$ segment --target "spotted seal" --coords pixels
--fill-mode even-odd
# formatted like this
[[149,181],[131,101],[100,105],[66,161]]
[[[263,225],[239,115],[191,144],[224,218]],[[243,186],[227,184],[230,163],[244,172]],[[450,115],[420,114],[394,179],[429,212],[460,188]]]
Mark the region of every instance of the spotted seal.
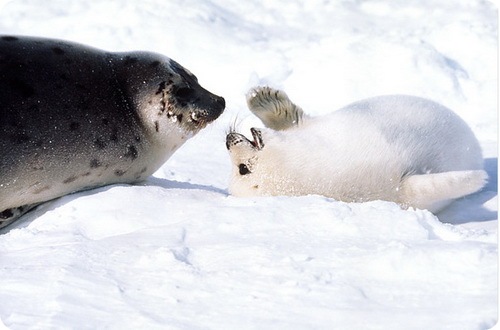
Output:
[[72,192],[115,183],[129,183],[142,180],[154,172],[188,139],[220,115],[225,107],[224,99],[209,92],[200,86],[195,76],[176,62],[164,56],[149,52],[129,52],[113,53],[70,42],[45,38],[12,36],[0,36],[0,227],[6,226],[35,205]]
[[480,146],[472,131],[463,120],[450,110],[430,100],[412,96],[397,95],[376,97],[356,102],[325,116],[311,117],[291,101],[285,92],[267,87],[256,87],[247,94],[247,102],[250,109],[268,127],[263,129],[251,128],[252,139],[233,131],[226,136],[226,143],[232,163],[232,170],[229,191],[236,196],[285,195],[317,194],[348,202],[361,202],[373,200],[393,201],[404,207],[415,207],[437,212],[455,199],[477,191],[485,184],[487,175],[483,168],[483,160]]

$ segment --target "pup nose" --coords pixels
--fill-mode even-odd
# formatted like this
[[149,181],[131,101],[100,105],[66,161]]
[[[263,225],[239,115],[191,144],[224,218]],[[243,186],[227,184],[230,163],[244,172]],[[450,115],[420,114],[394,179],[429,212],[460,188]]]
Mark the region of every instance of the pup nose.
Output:
[[237,134],[235,133],[228,133],[226,137],[226,147],[229,151],[230,150],[231,146],[235,145],[237,140]]
[[232,132],[231,132],[227,134],[226,139],[226,148],[229,150],[234,146],[244,143],[248,145],[250,147],[252,147],[252,143],[243,135],[238,133]]

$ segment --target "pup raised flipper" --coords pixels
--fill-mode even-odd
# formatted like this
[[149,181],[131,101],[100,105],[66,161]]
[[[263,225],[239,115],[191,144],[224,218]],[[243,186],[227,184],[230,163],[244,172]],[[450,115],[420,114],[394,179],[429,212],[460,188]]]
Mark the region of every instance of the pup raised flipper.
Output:
[[247,103],[250,110],[263,122],[266,127],[276,130],[284,130],[298,125],[308,116],[304,114],[303,110],[292,102],[284,91],[278,90],[266,86],[264,87],[257,87],[250,90],[247,94]]

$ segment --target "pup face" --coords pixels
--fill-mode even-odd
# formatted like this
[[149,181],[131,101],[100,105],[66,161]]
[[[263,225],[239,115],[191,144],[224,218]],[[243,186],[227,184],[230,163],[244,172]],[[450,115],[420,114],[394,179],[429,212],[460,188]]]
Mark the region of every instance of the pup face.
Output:
[[259,155],[264,147],[264,143],[261,130],[255,128],[251,128],[251,132],[253,137],[253,141],[247,139],[244,135],[234,132],[229,133],[226,137],[226,146],[229,152],[233,166],[232,171],[230,187],[229,187],[231,194],[238,196],[245,196],[258,195],[257,191],[261,187],[259,182],[260,176],[258,173],[259,169]]

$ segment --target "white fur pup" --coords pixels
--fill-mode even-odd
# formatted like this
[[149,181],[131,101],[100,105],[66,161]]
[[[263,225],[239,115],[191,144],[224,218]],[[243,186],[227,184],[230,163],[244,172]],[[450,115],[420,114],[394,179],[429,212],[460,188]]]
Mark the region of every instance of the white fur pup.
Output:
[[247,100],[250,110],[262,120],[267,129],[251,128],[252,141],[237,132],[230,132],[225,140],[233,164],[229,190],[235,196],[297,195],[317,194],[348,202],[361,202],[373,200],[394,201],[404,207],[415,207],[437,212],[449,204],[452,200],[480,190],[486,182],[487,175],[483,168],[483,161],[480,146],[472,131],[463,120],[446,107],[426,99],[410,96],[381,96],[359,101],[325,116],[309,117],[299,107],[292,103],[284,92],[266,87],[256,87],[248,93]]

